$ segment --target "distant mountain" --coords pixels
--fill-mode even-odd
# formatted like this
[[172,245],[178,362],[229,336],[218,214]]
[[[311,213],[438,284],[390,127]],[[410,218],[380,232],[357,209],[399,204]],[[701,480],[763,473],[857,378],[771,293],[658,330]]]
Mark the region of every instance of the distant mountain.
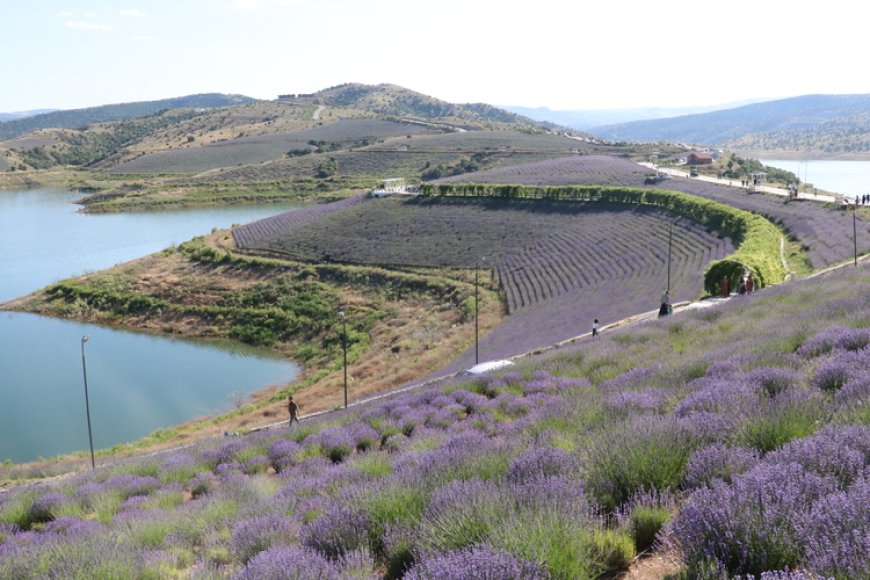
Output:
[[658,120],[649,120],[598,127],[590,131],[597,136],[614,141],[654,142],[659,141],[670,141],[710,145],[723,145],[742,143],[743,149],[818,152],[831,151],[832,147],[841,147],[839,153],[867,151],[870,147],[870,95],[808,95],[747,105],[730,109]]
[[669,118],[692,114],[697,114],[731,108],[759,101],[751,100],[734,103],[706,106],[674,108],[658,108],[654,107],[609,109],[557,110],[552,110],[546,107],[533,108],[517,106],[505,106],[504,109],[535,120],[553,123],[576,129],[585,130],[594,133],[593,128],[602,126],[643,120]]
[[56,111],[58,109],[38,109],[36,110],[22,111],[7,113],[0,113],[0,122],[12,121]]
[[96,123],[128,120],[152,115],[162,110],[179,108],[204,109],[229,106],[247,103],[256,100],[246,96],[213,93],[186,96],[161,100],[114,104],[80,109],[56,111],[8,121],[0,122],[0,141],[7,140],[42,129],[68,129],[79,128]]

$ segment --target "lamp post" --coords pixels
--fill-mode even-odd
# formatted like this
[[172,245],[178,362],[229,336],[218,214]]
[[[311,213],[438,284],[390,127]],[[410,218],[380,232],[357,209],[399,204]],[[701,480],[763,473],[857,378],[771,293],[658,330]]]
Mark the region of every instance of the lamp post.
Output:
[[[479,364],[479,280],[480,264],[478,264],[475,269],[475,292],[474,296],[475,314],[475,365]],[[481,259],[481,263],[486,263],[486,256]]]
[[667,273],[667,291],[669,294],[671,283],[671,263],[672,247],[673,229],[674,225],[678,222],[680,218],[678,217],[671,221],[669,225],[668,238],[668,250]]
[[95,464],[94,449],[92,435],[92,430],[89,406],[88,385],[87,378],[85,352],[84,345],[90,338],[86,335],[81,338],[82,365],[84,384],[84,390],[86,406],[86,412],[88,431],[92,470],[95,470]]
[[343,309],[339,309],[338,314],[341,319],[343,324],[342,337],[343,361],[343,375],[344,397],[344,408],[347,409],[348,405],[348,387],[347,364],[347,326],[345,313]]
[[857,257],[857,228],[856,224],[857,218],[858,199],[856,195],[855,204],[853,210],[853,233],[854,255],[854,264],[856,268],[858,266]]

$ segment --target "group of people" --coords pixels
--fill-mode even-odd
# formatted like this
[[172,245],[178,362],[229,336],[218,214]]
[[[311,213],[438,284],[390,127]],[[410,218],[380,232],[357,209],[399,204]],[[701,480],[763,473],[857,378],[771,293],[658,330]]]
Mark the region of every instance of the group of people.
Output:
[[[754,289],[754,281],[751,273],[741,276],[737,289],[737,293],[740,295],[751,293]],[[726,298],[730,296],[730,280],[727,276],[723,276],[720,286],[720,293],[722,297]]]
[[860,197],[856,195],[855,200],[856,205],[865,205],[870,204],[870,194],[866,194],[861,196]]

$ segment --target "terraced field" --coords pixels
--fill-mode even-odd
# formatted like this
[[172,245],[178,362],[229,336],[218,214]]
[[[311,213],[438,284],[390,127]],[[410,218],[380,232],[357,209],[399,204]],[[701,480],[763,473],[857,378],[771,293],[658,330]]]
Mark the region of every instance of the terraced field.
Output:
[[[612,204],[489,199],[437,198],[390,199],[344,202],[343,207],[321,208],[318,215],[303,219],[290,215],[270,218],[234,229],[235,242],[243,249],[274,252],[296,259],[386,265],[399,267],[440,266],[483,269],[485,282],[501,287],[510,317],[484,343],[488,358],[512,355],[584,333],[594,317],[607,322],[656,308],[667,283],[668,230],[672,219],[652,209]],[[705,265],[734,251],[730,240],[717,238],[691,222],[681,221],[673,231],[671,291],[675,300],[694,298],[700,293]]]
[[266,162],[282,158],[289,151],[314,150],[308,141],[321,141],[329,143],[343,143],[381,139],[387,137],[421,132],[421,127],[388,121],[368,119],[345,119],[308,130],[238,138],[200,147],[184,148],[144,155],[113,168],[111,173],[197,173],[217,168]]
[[[785,228],[802,246],[812,267],[821,268],[849,259],[853,255],[852,216],[841,208],[807,201],[787,202],[786,198],[768,194],[748,193],[741,188],[722,186],[692,179],[672,178],[654,187],[684,192],[710,199],[760,214]],[[653,187],[642,183],[649,170],[625,159],[605,156],[573,156],[524,165],[500,168],[444,179],[453,182],[502,183],[537,185],[616,185],[634,187]],[[862,219],[859,228],[859,252],[870,252],[870,223]]]

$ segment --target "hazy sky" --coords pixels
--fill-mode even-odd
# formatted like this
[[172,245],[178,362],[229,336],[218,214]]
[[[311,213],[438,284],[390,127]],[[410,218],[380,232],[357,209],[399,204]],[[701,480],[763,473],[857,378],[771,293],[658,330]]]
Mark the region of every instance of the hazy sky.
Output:
[[344,82],[391,83],[455,103],[484,102],[497,105],[546,106],[553,109],[573,109],[705,105],[815,93],[870,93],[870,77],[864,57],[869,53],[862,4],[853,0],[815,2],[767,0],[712,2],[629,0],[434,0],[39,0],[0,0],[0,48],[4,57],[0,70],[0,112],[47,108],[73,108],[211,92],[238,93],[271,100],[281,93],[312,92]]

